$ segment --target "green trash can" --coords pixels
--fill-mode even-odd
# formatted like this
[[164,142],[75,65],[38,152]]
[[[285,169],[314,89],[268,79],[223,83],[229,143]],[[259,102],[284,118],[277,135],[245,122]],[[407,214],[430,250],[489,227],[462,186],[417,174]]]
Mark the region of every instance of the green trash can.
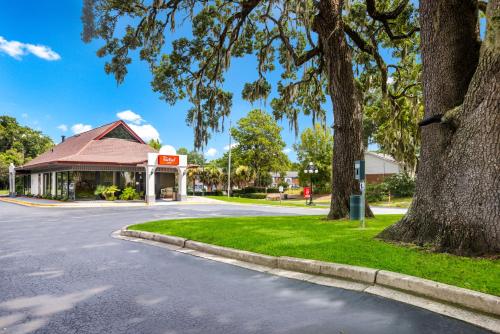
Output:
[[362,196],[360,195],[351,195],[350,198],[350,220],[361,220],[361,202]]

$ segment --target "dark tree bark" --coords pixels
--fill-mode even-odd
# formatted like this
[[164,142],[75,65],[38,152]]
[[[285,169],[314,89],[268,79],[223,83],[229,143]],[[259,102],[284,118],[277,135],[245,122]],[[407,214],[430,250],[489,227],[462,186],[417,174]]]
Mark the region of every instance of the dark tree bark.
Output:
[[[355,86],[351,51],[346,41],[342,18],[343,0],[323,0],[318,3],[319,12],[315,19],[314,29],[318,34],[322,48],[328,82],[328,88],[334,109],[334,142],[332,164],[332,197],[328,219],[346,218],[349,213],[349,196],[353,193],[359,193],[359,183],[354,180],[354,161],[363,159],[362,116],[361,94]],[[367,216],[374,216],[368,206],[365,211]]]
[[422,128],[422,140],[421,157],[418,170],[416,194],[409,212],[401,221],[382,232],[380,236],[386,239],[432,245],[438,250],[467,255],[498,254],[500,249],[500,41],[498,19],[500,8],[500,0],[490,0],[487,13],[488,21],[487,36],[480,49],[477,30],[478,22],[476,2],[460,0],[422,0],[420,4],[425,118],[442,115],[441,122],[428,124]]

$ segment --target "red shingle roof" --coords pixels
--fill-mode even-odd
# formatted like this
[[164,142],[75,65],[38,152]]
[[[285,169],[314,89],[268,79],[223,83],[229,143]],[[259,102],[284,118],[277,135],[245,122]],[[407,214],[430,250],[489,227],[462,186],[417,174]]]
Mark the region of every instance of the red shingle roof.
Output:
[[[88,164],[113,164],[136,165],[147,161],[147,153],[157,152],[148,145],[122,121],[117,121],[70,137],[61,143],[22,166],[22,169],[28,169],[32,167],[41,167],[48,164],[61,163],[73,164],[77,163]],[[101,138],[105,135],[120,125],[121,125],[135,137],[139,142],[124,139],[112,138]]]

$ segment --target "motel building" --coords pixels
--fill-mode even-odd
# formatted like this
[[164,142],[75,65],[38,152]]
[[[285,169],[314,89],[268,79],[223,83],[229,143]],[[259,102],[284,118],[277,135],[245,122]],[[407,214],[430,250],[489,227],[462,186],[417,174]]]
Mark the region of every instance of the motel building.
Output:
[[123,121],[118,121],[66,138],[62,137],[61,143],[22,166],[10,166],[10,192],[12,196],[29,194],[41,196],[45,194],[60,197],[66,197],[70,200],[96,200],[94,193],[98,185],[110,186],[115,185],[122,190],[126,187],[133,187],[148,204],[152,204],[157,200],[174,200],[181,201],[187,199],[186,183],[187,155],[176,155],[175,149],[167,147],[158,152],[147,144]]

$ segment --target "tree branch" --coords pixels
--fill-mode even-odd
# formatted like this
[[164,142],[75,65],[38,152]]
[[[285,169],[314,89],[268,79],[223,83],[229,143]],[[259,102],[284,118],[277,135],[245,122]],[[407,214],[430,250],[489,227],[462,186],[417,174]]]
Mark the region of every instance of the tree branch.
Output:
[[487,7],[487,2],[485,1],[478,0],[477,3],[477,5],[478,9],[484,13],[486,13]]
[[387,12],[380,12],[376,9],[375,0],[366,0],[366,5],[368,13],[374,20],[383,21],[392,20],[397,18],[402,12],[406,6],[408,4],[409,0],[403,0],[394,10]]
[[298,56],[292,46],[289,39],[286,35],[283,28],[281,22],[277,20],[273,17],[265,14],[265,17],[274,22],[278,28],[280,38],[284,44],[294,61],[295,66],[300,66],[311,59],[320,54],[320,47],[314,47],[313,49],[309,50],[302,54],[303,55]]
[[385,31],[391,40],[395,41],[405,39],[410,37],[416,32],[420,31],[420,27],[414,27],[408,32],[404,34],[399,35],[395,35],[392,31],[390,25],[388,21],[396,19],[403,11],[407,5],[409,1],[407,0],[403,0],[394,10],[386,12],[381,12],[376,9],[375,0],[366,0],[367,11],[370,17],[375,20],[381,22],[383,26]]

